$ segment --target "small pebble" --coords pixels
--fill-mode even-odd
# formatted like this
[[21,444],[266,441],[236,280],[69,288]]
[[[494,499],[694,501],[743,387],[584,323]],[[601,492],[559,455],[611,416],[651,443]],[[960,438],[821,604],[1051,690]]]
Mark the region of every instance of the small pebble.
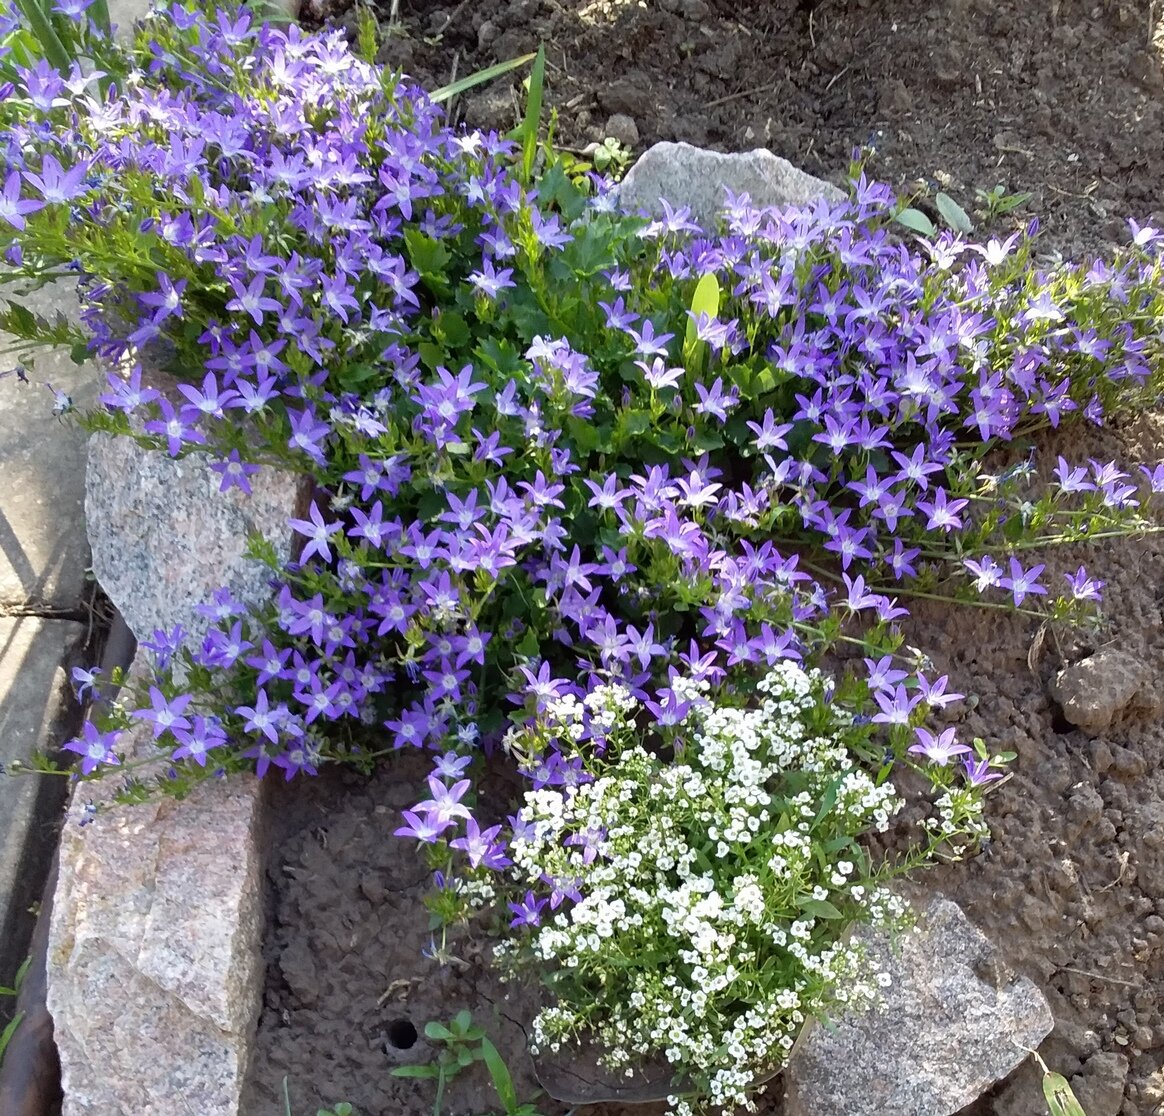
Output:
[[621,113],[616,113],[608,118],[605,129],[606,136],[614,139],[625,146],[633,148],[638,145],[640,138],[636,123],[632,117]]
[[477,34],[477,44],[478,50],[485,51],[495,41],[499,33],[499,29],[493,21],[489,20],[485,20],[478,29]]

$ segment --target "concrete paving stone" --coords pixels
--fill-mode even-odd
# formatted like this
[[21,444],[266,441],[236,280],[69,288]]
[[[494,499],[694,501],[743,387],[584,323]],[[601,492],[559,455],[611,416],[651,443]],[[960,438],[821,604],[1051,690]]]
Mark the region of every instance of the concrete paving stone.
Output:
[[[70,612],[79,609],[85,594],[89,553],[84,520],[86,434],[71,419],[59,420],[52,414],[53,396],[46,384],[69,394],[80,409],[94,407],[105,378],[94,364],[75,365],[66,350],[37,350],[28,384],[21,384],[15,375],[0,379],[0,474],[5,479],[0,494],[0,613],[29,610]],[[74,321],[79,311],[75,294],[63,283],[20,298],[10,288],[0,291],[0,298],[12,297],[37,312],[51,316],[59,309]],[[0,358],[0,372],[12,369],[18,358],[8,353]],[[0,350],[9,350],[16,338],[0,332]]]
[[[80,709],[72,694],[68,670],[87,633],[83,623],[23,616],[0,619],[0,765],[8,767],[16,760],[25,760],[34,749],[58,746],[71,736],[80,722]],[[34,921],[29,909],[41,898],[41,890],[56,844],[56,835],[68,785],[64,777],[0,774],[0,985],[8,984],[25,956]]]

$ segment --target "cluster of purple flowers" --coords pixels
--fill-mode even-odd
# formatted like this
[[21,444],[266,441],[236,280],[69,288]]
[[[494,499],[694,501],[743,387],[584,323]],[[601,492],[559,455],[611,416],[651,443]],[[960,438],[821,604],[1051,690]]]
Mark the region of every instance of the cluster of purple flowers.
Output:
[[[851,199],[774,212],[728,196],[723,233],[707,234],[676,208],[653,221],[621,215],[607,182],[583,191],[553,165],[535,185],[514,172],[510,143],[494,134],[452,132],[425,96],[354,57],[340,36],[253,27],[245,15],[204,16],[177,6],[138,40],[141,71],[116,94],[38,66],[0,101],[0,227],[9,264],[28,273],[71,265],[81,276],[92,349],[113,365],[100,422],[153,439],[170,453],[212,452],[224,487],[246,490],[259,461],[311,472],[319,486],[306,517],[290,522],[303,544],[266,613],[251,615],[225,593],[206,606],[215,626],[187,656],[187,686],[165,670],[178,639],[163,633],[158,675],[143,705],[120,719],[148,723],[169,765],[314,774],[322,760],[428,747],[438,756],[429,792],[398,832],[462,849],[472,865],[505,865],[503,831],[478,825],[457,752],[501,738],[504,694],[520,719],[615,680],[640,696],[663,728],[683,719],[676,676],[746,691],[764,665],[814,656],[843,630],[867,644],[869,723],[903,729],[900,745],[943,767],[966,746],[913,730],[945,685],[890,668],[912,583],[1029,606],[1048,598],[1066,615],[1097,600],[1101,584],[1081,568],[1057,594],[1007,547],[1028,500],[1029,473],[1014,468],[982,482],[988,452],[1034,430],[1155,398],[1160,386],[1160,241],[1149,229],[1126,260],[1035,272],[1025,237],[977,248],[948,237],[913,248],[891,234],[891,192],[856,176]],[[1094,525],[1135,526],[1141,490],[1114,463],[1060,464],[1057,487],[1037,503],[1036,536],[1084,538]],[[76,744],[85,774],[116,759],[116,734],[89,728]],[[550,754],[535,769],[543,786],[587,777],[578,766]],[[694,282],[712,274],[722,292],[715,314],[691,312]],[[147,355],[179,378],[171,391],[141,371]],[[586,723],[583,736],[601,749],[602,725]],[[1159,467],[1144,470],[1153,493],[1164,487]],[[988,774],[967,759],[965,777],[977,784]]]

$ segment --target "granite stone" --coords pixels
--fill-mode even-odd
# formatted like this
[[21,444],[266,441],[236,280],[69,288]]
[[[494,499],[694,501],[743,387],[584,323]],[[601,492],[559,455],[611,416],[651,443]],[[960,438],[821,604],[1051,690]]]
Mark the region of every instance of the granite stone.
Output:
[[290,515],[305,514],[303,478],[268,468],[250,477],[251,496],[236,488],[220,493],[221,481],[205,455],[195,454],[178,459],[140,448],[132,439],[97,433],[90,442],[85,508],[89,524],[93,574],[139,640],[150,637],[156,629],[182,624],[193,647],[200,643],[210,623],[193,610],[225,584],[239,600],[259,602],[269,594],[270,571],[261,563],[244,557],[250,536],[256,533],[273,542],[280,561],[289,559],[293,538],[285,522]]
[[795,1045],[786,1072],[786,1116],[949,1116],[965,1107],[1018,1066],[1052,1029],[1054,1021],[1045,997],[1032,981],[1009,970],[994,945],[974,926],[954,902],[935,896],[922,909],[917,927],[903,935],[897,952],[884,937],[858,931],[870,955],[892,977],[881,1008],[843,1016],[832,1029],[809,1023]]
[[737,195],[746,191],[755,207],[782,207],[808,205],[820,199],[839,201],[845,196],[837,187],[802,171],[786,160],[764,149],[726,155],[684,143],[660,142],[648,149],[628,172],[618,189],[619,202],[629,213],[644,209],[653,217],[661,216],[663,199],[674,207],[689,206],[695,221],[709,231],[715,228],[725,204],[725,187]]
[[[164,799],[126,808],[111,804],[114,778],[78,785],[65,822],[49,937],[48,996],[61,1062],[65,1116],[237,1116],[261,992],[261,860],[258,849],[261,784],[251,776],[205,783],[182,802]],[[287,518],[302,512],[305,478],[264,468],[251,479],[254,495],[219,491],[219,479],[201,455],[178,460],[139,447],[130,439],[98,435],[92,439],[86,503],[96,576],[137,636],[182,624],[190,641],[200,641],[208,623],[193,609],[223,584],[244,604],[261,604],[272,592],[267,568],[244,555],[248,535],[257,531],[285,561],[294,542]],[[154,747],[144,723],[123,742],[126,757],[148,757]],[[129,687],[150,668],[141,654],[130,668]],[[90,819],[88,804],[101,807]]]

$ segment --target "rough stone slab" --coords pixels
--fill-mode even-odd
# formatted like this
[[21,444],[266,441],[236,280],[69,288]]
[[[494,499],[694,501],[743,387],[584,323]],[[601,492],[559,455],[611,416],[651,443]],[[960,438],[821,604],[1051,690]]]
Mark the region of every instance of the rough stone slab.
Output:
[[164,800],[133,807],[111,807],[82,827],[83,803],[106,796],[101,785],[81,785],[68,814],[60,846],[60,874],[50,926],[48,1001],[61,1060],[65,1116],[237,1116],[261,994],[262,868],[254,833],[260,816],[260,784],[245,778],[203,785],[183,802]]
[[837,187],[800,170],[786,160],[764,149],[735,154],[724,154],[682,143],[660,142],[648,149],[628,172],[618,189],[619,202],[625,210],[633,212],[643,209],[656,218],[662,215],[661,201],[665,200],[674,207],[689,206],[694,220],[709,232],[717,227],[725,202],[725,186],[736,194],[747,192],[754,206],[779,208],[811,204],[821,198],[831,201],[840,201],[846,196]]
[[[0,380],[0,475],[5,477],[0,502],[0,610],[18,607],[53,611],[78,610],[85,592],[88,555],[83,512],[86,434],[69,420],[59,421],[52,413],[54,398],[45,383],[69,394],[80,409],[93,406],[105,380],[94,364],[75,365],[66,350],[44,350],[33,353],[35,364],[26,385],[12,375]],[[58,310],[74,321],[79,312],[76,296],[67,286],[59,285],[22,296],[12,288],[0,289],[0,299],[15,301],[42,315],[52,317]],[[0,371],[8,371],[18,362],[15,355],[0,357]],[[17,341],[11,335],[0,333],[0,348],[7,349]]]
[[899,955],[883,939],[862,934],[874,958],[893,976],[882,1010],[850,1015],[838,1021],[834,1032],[810,1023],[798,1040],[786,1069],[786,1116],[947,1116],[960,1110],[1017,1067],[1051,1030],[1054,1021],[1044,996],[1031,981],[1008,970],[995,947],[970,922],[957,905],[939,896],[928,903],[916,928],[903,936]]
[[[83,624],[25,616],[0,620],[0,767],[27,759],[36,748],[52,748],[63,742],[79,712],[68,683],[67,665],[86,634]],[[28,910],[39,898],[54,845],[55,830],[66,789],[63,779],[30,775],[11,776],[0,774],[0,985],[11,984],[17,967],[23,962],[34,922]]]
[[1110,646],[1058,672],[1051,686],[1052,696],[1061,704],[1065,718],[1072,724],[1091,733],[1101,732],[1109,726],[1114,717],[1136,702],[1152,674],[1150,665],[1137,656]]
[[[262,986],[261,936],[260,785],[252,776],[205,784],[184,801],[161,800],[134,807],[108,807],[83,826],[85,803],[109,800],[115,774],[108,783],[79,784],[66,820],[49,939],[48,1001],[60,1054],[66,1116],[237,1116]],[[131,628],[139,635],[180,624],[197,640],[207,625],[192,609],[222,584],[245,603],[261,603],[271,592],[266,567],[243,557],[248,532],[258,530],[285,559],[293,543],[286,519],[301,509],[304,478],[263,469],[251,479],[255,495],[218,492],[218,479],[203,456],[177,461],[139,448],[130,440],[95,435],[91,447],[87,506],[96,573]],[[151,748],[148,726],[139,726],[126,754],[146,754]],[[131,679],[149,667],[140,657],[131,669]]]
[[263,564],[243,558],[250,534],[257,532],[273,542],[281,560],[289,559],[292,539],[285,520],[303,511],[302,479],[274,469],[264,469],[250,478],[253,496],[236,489],[220,493],[221,478],[211,470],[208,458],[200,453],[179,459],[141,449],[132,439],[101,434],[91,437],[85,505],[94,575],[138,639],[149,638],[155,630],[181,623],[192,641],[200,642],[210,624],[193,610],[224,584],[242,601],[262,602],[269,596],[269,572]]

